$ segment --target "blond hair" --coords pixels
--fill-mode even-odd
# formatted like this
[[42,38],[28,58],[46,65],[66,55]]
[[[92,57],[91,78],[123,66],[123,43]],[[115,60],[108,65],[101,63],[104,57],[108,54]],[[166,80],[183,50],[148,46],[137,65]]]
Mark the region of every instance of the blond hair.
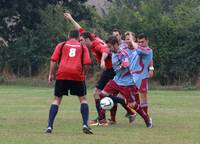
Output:
[[135,33],[134,33],[130,31],[126,31],[125,34],[125,36],[129,35],[133,35],[131,36],[135,37]]
[[125,33],[125,37],[128,36],[132,35],[133,40],[136,41],[136,38],[135,33],[130,31],[126,31]]

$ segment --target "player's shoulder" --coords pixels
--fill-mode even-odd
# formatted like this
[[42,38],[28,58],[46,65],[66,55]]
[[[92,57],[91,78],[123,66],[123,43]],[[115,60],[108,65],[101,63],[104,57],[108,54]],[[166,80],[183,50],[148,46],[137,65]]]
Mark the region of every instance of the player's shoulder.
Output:
[[59,49],[64,46],[65,42],[64,40],[63,42],[59,42],[56,46],[55,49]]
[[124,55],[128,55],[129,53],[129,48],[128,47],[124,47],[120,49],[121,53]]
[[100,38],[96,38],[92,41],[93,45],[105,44],[103,42]]
[[63,42],[59,42],[56,46],[60,46],[64,44],[65,42],[64,40]]
[[138,47],[138,50],[147,51],[151,51],[153,50],[149,47]]
[[73,47],[80,47],[81,45],[81,43],[77,40],[68,40],[65,44],[66,46]]
[[102,42],[98,40],[97,41],[96,39],[92,41],[92,43],[91,47],[94,48],[106,48],[106,45]]

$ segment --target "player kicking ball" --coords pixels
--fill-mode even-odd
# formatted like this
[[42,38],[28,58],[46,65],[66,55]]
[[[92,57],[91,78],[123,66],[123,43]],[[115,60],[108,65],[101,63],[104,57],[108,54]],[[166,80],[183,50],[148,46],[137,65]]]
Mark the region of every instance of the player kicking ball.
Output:
[[[108,46],[112,52],[112,59],[113,69],[115,70],[116,74],[114,78],[108,82],[104,88],[101,92],[100,97],[102,98],[106,96],[109,96],[116,104],[116,95],[119,93],[124,97],[127,102],[128,107],[132,108],[133,109],[143,118],[147,128],[152,128],[153,124],[152,125],[152,120],[147,113],[144,112],[140,105],[136,103],[135,98],[132,96],[137,93],[138,89],[136,86],[133,75],[131,73],[135,70],[130,68],[130,58],[128,52],[126,51],[127,47],[122,48],[124,49],[119,49],[119,44],[117,38],[114,36],[110,36],[107,41]],[[101,109],[100,114],[100,120],[106,119],[105,118],[105,110]],[[144,52],[144,54],[148,55],[148,52]],[[141,55],[143,52],[139,50]],[[137,47],[136,44],[135,47]],[[131,68],[135,68],[133,67],[131,67]]]

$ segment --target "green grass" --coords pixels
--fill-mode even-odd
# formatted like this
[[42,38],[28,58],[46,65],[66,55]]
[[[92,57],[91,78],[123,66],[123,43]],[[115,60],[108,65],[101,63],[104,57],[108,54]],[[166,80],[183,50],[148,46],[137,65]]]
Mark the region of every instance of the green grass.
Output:
[[[21,86],[8,86],[0,85],[0,144],[101,144],[105,143],[112,144],[118,144],[122,143],[126,144],[130,143],[131,144],[200,144],[200,91],[196,90],[184,91],[165,91],[153,90],[149,92],[150,113],[154,123],[154,129],[146,129],[145,126],[141,118],[138,116],[134,125],[128,124],[128,120],[124,117],[125,112],[120,106],[118,107],[117,118],[118,124],[110,127],[94,127],[93,130],[95,134],[93,135],[83,135],[81,128],[81,116],[79,110],[79,103],[77,98],[72,96],[64,98],[55,122],[53,134],[47,135],[43,133],[47,123],[47,118],[50,104],[53,98],[53,88]],[[96,114],[92,94],[91,88],[88,92],[88,96],[90,107],[90,118],[95,118]]]

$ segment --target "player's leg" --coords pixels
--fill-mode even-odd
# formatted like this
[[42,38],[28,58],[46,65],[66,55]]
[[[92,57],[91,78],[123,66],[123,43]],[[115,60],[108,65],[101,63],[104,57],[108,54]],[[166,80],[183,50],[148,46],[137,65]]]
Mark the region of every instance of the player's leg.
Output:
[[[121,87],[117,85],[115,81],[111,80],[107,83],[107,84],[102,92],[103,93],[111,98],[115,104],[116,104],[120,103],[125,110],[126,108],[126,110],[129,115],[133,115],[135,112],[132,108],[128,107],[127,102],[126,103],[125,99],[118,97],[117,96],[121,90]],[[116,118],[116,112],[112,115],[111,116],[111,121],[116,122],[115,116]],[[127,93],[127,89],[123,90],[126,92],[124,93]]]
[[63,81],[57,80],[55,84],[54,95],[55,95],[52,103],[50,107],[49,113],[48,122],[47,130],[44,132],[49,133],[51,133],[53,129],[53,127],[54,121],[58,111],[59,107],[59,106],[61,103],[63,94],[65,93],[65,86],[64,88],[65,82]]
[[53,129],[53,127],[54,121],[58,111],[60,103],[61,103],[62,98],[57,96],[55,96],[53,101],[50,107],[49,113],[48,124],[47,128],[46,133],[51,133]]
[[147,96],[147,92],[140,92],[141,102],[141,106],[146,113],[148,113],[148,109]]
[[91,127],[90,129],[88,125],[89,113],[89,108],[86,97],[85,96],[81,96],[80,98],[79,96],[80,106],[80,111],[82,116],[83,126],[83,132],[87,134],[93,134],[92,129],[91,131]]
[[[113,83],[113,80],[109,80],[109,81],[105,86],[103,90],[101,92],[99,96],[100,99],[104,98],[106,96],[112,95],[116,95],[119,93],[115,91]],[[99,119],[98,125],[100,125],[107,126],[108,124],[106,120],[105,109],[104,111],[101,107],[100,110],[99,118],[98,121]],[[91,122],[90,124],[92,125]]]
[[85,81],[71,81],[70,86],[70,93],[71,95],[75,95],[79,97],[80,105],[80,111],[82,118],[83,128],[83,132],[86,134],[93,134],[91,129],[88,127],[89,113],[89,108],[88,103],[86,97],[87,91]]
[[[105,115],[106,111],[107,110],[105,110],[100,107],[99,115],[98,120],[98,124],[96,125],[104,126],[108,126],[108,124],[106,118],[106,113]],[[107,91],[102,90],[99,96],[100,98],[100,100],[105,97],[110,95],[106,92]]]
[[[126,117],[129,118],[129,123],[131,123],[135,120],[136,112],[133,108],[129,107],[127,102],[126,99],[122,98],[123,97],[113,96],[109,96],[113,101],[115,103],[119,103],[126,111],[127,112]],[[114,121],[116,116],[115,114],[112,118],[111,116],[111,121]]]
[[[93,94],[93,95],[95,102],[96,110],[99,117],[100,107],[100,100],[99,95],[101,91],[102,90],[96,87],[95,88]],[[97,121],[98,118],[94,120],[95,121]]]
[[148,113],[148,103],[147,98],[148,84],[148,79],[143,79],[141,85],[140,90],[139,88],[140,96],[140,104],[143,110],[147,113]]
[[130,107],[131,107],[142,117],[145,122],[145,123],[148,128],[152,128],[152,120],[147,113],[144,112],[140,105],[135,102],[130,104],[129,103]]
[[93,125],[98,124],[98,119],[100,112],[100,96],[99,98],[100,93],[104,88],[105,86],[108,82],[110,80],[114,77],[115,73],[113,69],[108,69],[104,71],[102,72],[104,73],[102,73],[100,78],[96,85],[96,87],[93,93],[94,98],[95,102],[96,109],[98,114],[98,117],[95,119],[90,121],[90,124]]
[[[130,99],[129,104],[129,106],[133,108],[144,120],[147,127],[150,128],[152,127],[152,120],[149,116],[142,108],[140,105],[141,104],[139,104],[134,100],[136,99]],[[138,93],[138,90],[136,86],[133,86],[131,91],[132,91],[134,95]]]
[[129,86],[120,86],[116,84],[116,90],[120,93],[120,97],[118,94],[117,98],[117,102],[118,100],[119,102],[123,107],[126,111],[127,112],[125,116],[129,119],[129,123],[133,123],[135,119],[136,115],[136,111],[128,105],[128,103],[129,99],[133,98],[132,91],[131,87]]

